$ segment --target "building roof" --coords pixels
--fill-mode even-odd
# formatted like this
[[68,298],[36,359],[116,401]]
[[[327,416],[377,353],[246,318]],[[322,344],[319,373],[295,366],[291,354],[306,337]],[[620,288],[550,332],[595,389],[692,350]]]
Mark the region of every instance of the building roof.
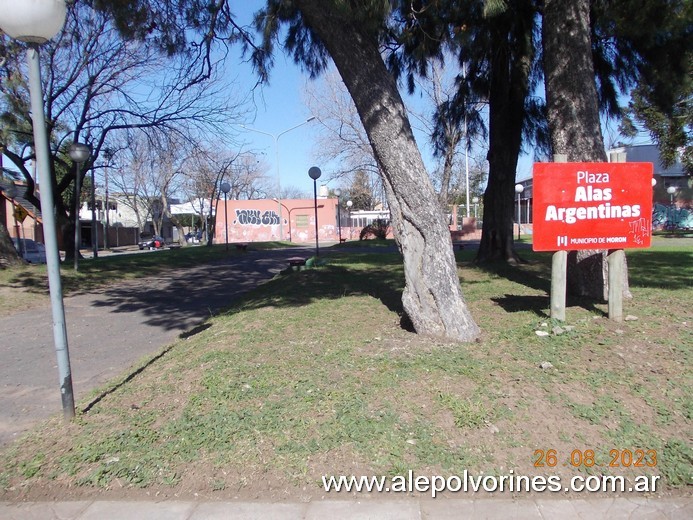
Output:
[[651,162],[654,166],[654,174],[664,177],[679,177],[687,175],[680,160],[666,168],[661,161],[658,147],[654,144],[646,144],[644,145],[631,145],[619,147],[609,150],[609,154],[614,153],[626,153],[626,162]]
[[[29,212],[29,214],[39,220],[41,219],[41,213],[40,209],[25,198],[26,188],[27,188],[25,184],[17,183],[16,181],[0,178],[0,192],[8,199],[12,199],[14,203],[19,205]],[[15,193],[11,193],[13,189]],[[10,191],[11,194],[6,193]]]

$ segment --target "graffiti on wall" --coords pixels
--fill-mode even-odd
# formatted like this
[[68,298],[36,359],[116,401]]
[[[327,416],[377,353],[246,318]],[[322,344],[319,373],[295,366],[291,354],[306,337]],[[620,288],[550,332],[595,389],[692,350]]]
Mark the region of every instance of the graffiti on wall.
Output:
[[678,229],[693,229],[693,211],[686,208],[679,208],[674,206],[655,203],[653,209],[653,220],[652,224],[654,229],[665,229],[669,230]]
[[235,209],[236,219],[233,223],[234,225],[249,226],[271,226],[280,224],[280,216],[273,210],[268,210],[264,211],[252,209]]

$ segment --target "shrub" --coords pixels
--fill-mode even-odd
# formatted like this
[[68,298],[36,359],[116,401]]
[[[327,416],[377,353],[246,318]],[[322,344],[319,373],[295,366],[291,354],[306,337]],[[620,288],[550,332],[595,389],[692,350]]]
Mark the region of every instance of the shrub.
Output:
[[388,220],[382,219],[377,219],[370,224],[366,226],[362,229],[360,233],[359,240],[363,240],[372,238],[379,239],[385,239],[390,231],[390,224]]

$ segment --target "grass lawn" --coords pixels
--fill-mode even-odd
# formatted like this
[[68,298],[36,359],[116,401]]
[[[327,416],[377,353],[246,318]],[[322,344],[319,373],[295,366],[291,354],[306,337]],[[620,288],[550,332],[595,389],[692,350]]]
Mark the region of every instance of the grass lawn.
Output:
[[484,333],[479,341],[465,346],[411,334],[400,327],[402,270],[398,254],[355,252],[343,247],[325,266],[278,277],[250,293],[241,303],[209,321],[210,327],[173,345],[155,361],[144,360],[136,376],[111,383],[81,404],[78,419],[66,426],[57,417],[1,451],[0,496],[1,500],[150,497],[175,498],[309,499],[323,497],[322,475],[442,475],[483,474],[560,475],[566,480],[575,475],[662,475],[656,494],[689,495],[693,480],[691,361],[692,352],[693,247],[672,245],[628,253],[632,299],[623,304],[629,320],[617,324],[606,319],[606,305],[569,300],[565,325],[548,319],[550,254],[522,253],[530,262],[518,268],[478,269],[471,262],[473,251],[457,252],[464,296]]

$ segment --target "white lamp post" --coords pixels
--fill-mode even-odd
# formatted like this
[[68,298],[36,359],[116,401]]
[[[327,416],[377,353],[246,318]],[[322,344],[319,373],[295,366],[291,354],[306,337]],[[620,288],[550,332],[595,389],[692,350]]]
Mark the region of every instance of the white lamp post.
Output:
[[228,223],[227,200],[227,196],[231,188],[230,184],[227,182],[222,182],[220,186],[221,191],[224,193],[225,207],[224,205],[225,221],[225,248],[228,253]]
[[75,213],[74,254],[74,269],[78,271],[80,246],[81,246],[80,225],[81,191],[81,170],[82,166],[89,158],[91,152],[89,147],[85,144],[74,142],[69,146],[68,153],[71,159],[76,163],[75,186],[75,201],[74,205]]
[[316,116],[312,116],[300,123],[277,134],[273,134],[242,125],[241,125],[244,129],[262,134],[270,137],[274,140],[277,187],[277,197],[280,225],[280,240],[284,240],[283,231],[283,226],[281,196],[281,186],[279,166],[279,153],[278,142],[280,137],[285,134],[310,122],[316,119]]
[[477,214],[479,198],[475,196],[475,197],[472,198],[472,201],[474,205],[474,218],[477,219]]
[[517,198],[518,208],[517,212],[518,234],[518,240],[520,240],[520,235],[521,229],[520,231],[521,217],[521,194],[524,190],[524,186],[519,183],[515,185],[515,191],[517,194]]
[[318,235],[319,231],[318,224],[318,217],[317,194],[317,180],[321,175],[321,171],[319,167],[314,166],[310,168],[308,173],[310,177],[314,182],[314,196],[315,218],[315,229],[316,251],[316,258],[319,257],[319,248]]
[[108,250],[109,246],[108,238],[109,230],[109,188],[108,169],[110,161],[113,157],[113,153],[111,149],[107,148],[104,151],[104,155],[106,162],[104,169],[105,197],[104,206],[105,212],[104,235],[104,250]]
[[66,6],[64,0],[25,0],[21,2],[14,0],[0,0],[0,27],[9,37],[28,43],[27,57],[33,130],[42,210],[44,238],[46,248],[47,266],[53,323],[53,333],[59,373],[59,383],[64,417],[69,420],[75,416],[74,401],[60,273],[60,260],[58,251],[49,150],[43,108],[43,96],[40,76],[39,53],[39,45],[54,37],[63,27],[66,15]]
[[352,237],[353,224],[351,214],[351,209],[353,205],[353,201],[349,199],[346,203],[349,213],[349,235],[351,239]]
[[338,227],[339,243],[341,244],[342,240],[341,231],[341,214],[340,205],[341,201],[340,199],[341,193],[341,189],[338,188],[334,190],[334,193],[337,198],[337,213]]
[[672,186],[667,187],[667,192],[670,196],[670,209],[669,207],[670,216],[668,224],[671,230],[674,228],[674,217],[675,213],[674,206],[674,194],[677,192],[676,187]]

